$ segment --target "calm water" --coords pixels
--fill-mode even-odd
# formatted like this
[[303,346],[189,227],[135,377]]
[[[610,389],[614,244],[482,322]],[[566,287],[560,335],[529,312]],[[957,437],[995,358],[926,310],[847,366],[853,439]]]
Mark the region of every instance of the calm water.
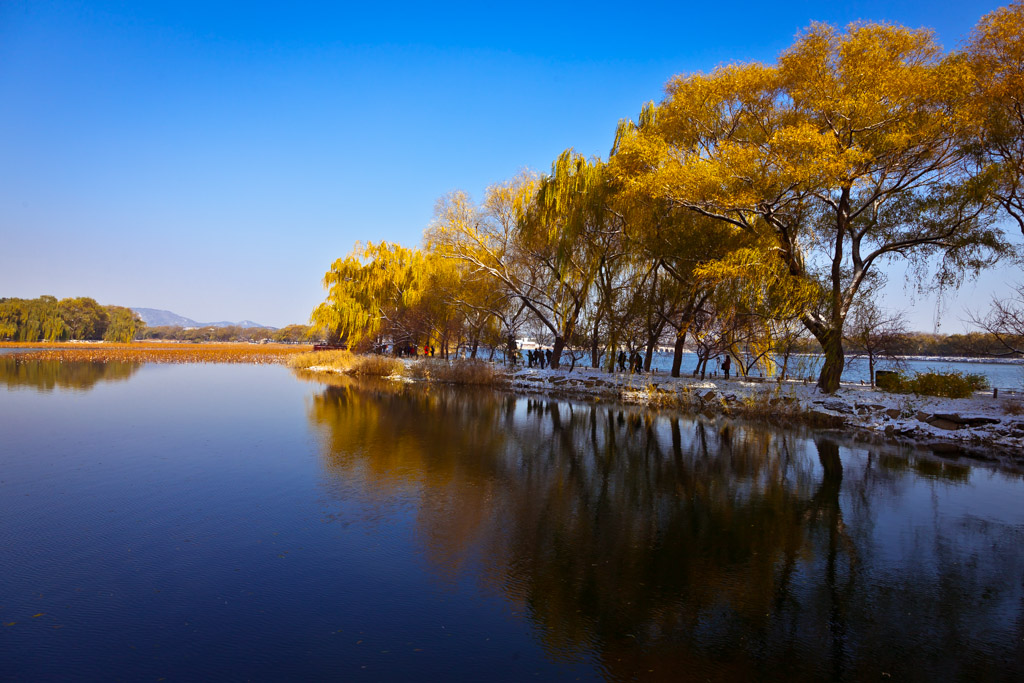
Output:
[[1024,673],[1024,484],[1018,475],[907,457],[893,449],[859,446],[830,434],[780,431],[613,407],[528,399],[493,393],[307,381],[278,366],[215,365],[71,366],[24,368],[0,364],[0,665],[0,680],[157,679],[575,680],[880,680],[1021,680]]

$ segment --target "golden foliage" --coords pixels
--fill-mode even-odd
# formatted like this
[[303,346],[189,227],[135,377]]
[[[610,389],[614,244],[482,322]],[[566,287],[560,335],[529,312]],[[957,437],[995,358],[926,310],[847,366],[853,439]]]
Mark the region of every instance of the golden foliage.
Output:
[[323,283],[328,292],[327,300],[316,308],[311,316],[311,323],[346,343],[350,348],[363,339],[374,335],[384,322],[393,317],[399,309],[414,304],[420,295],[420,282],[423,272],[423,254],[418,250],[411,250],[394,243],[383,241],[376,245],[369,241],[365,246],[357,243],[349,256],[335,261],[324,277]]

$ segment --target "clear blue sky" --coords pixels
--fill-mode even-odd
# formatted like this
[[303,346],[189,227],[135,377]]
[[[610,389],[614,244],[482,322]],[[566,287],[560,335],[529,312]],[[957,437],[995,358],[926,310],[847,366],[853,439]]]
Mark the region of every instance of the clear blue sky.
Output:
[[[138,2],[0,1],[0,296],[91,296],[104,303],[169,309],[197,320],[250,319],[277,326],[303,321],[324,295],[319,282],[332,260],[349,252],[357,239],[418,244],[438,196],[460,187],[479,199],[485,187],[527,168],[544,171],[563,148],[606,157],[618,119],[634,116],[644,101],[661,98],[664,82],[675,73],[706,71],[728,61],[773,60],[811,20],[844,24],[859,18],[933,27],[944,46],[953,49],[994,2],[689,3],[475,3],[454,4]],[[889,299],[911,309],[914,328],[932,329],[932,302],[904,303],[898,273]],[[1013,272],[991,274],[965,298],[977,302]],[[960,301],[953,301],[943,331],[959,331]]]

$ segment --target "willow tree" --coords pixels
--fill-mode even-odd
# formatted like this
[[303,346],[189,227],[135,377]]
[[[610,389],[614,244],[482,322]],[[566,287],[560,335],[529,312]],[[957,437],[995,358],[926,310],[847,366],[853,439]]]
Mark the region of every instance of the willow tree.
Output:
[[753,238],[734,226],[680,207],[655,183],[644,182],[649,170],[656,167],[665,153],[664,145],[656,145],[658,108],[649,102],[641,111],[637,122],[621,121],[618,127],[609,164],[609,171],[615,180],[618,206],[624,215],[628,242],[645,265],[643,281],[650,279],[655,288],[650,302],[654,307],[652,319],[659,318],[675,331],[674,352],[671,375],[679,377],[685,342],[699,319],[706,323],[707,302],[713,293],[713,282],[699,274],[702,267],[725,257],[734,250],[751,246]]
[[542,177],[533,201],[528,207],[520,234],[520,250],[535,264],[548,296],[540,302],[545,315],[542,319],[554,337],[551,367],[558,369],[561,350],[576,334],[581,315],[590,300],[599,274],[624,253],[618,237],[622,229],[620,215],[610,207],[613,193],[604,163],[599,158],[588,159],[570,149],[563,152],[553,164],[551,174]]
[[[428,266],[428,275],[424,289],[424,302],[438,311],[438,318],[443,313],[448,322],[441,345],[447,353],[449,337],[456,340],[456,350],[464,344],[471,358],[476,358],[481,342],[493,347],[501,345],[501,330],[509,321],[510,298],[507,288],[498,280],[473,270],[466,262],[445,257],[432,241],[432,232],[429,228],[426,234],[425,253]],[[460,202],[474,210],[463,193],[455,192],[438,202],[435,222],[442,219],[444,213]]]
[[145,324],[139,315],[129,308],[117,306],[104,306],[108,319],[108,324],[102,338],[106,341],[128,343],[135,339],[137,334],[144,328]]
[[373,338],[387,325],[392,334],[408,333],[401,315],[420,297],[420,282],[423,272],[423,254],[418,250],[409,249],[397,244],[382,241],[376,245],[370,242],[364,246],[358,243],[348,257],[336,260],[324,276],[323,283],[328,292],[327,299],[312,312],[311,323],[316,327],[326,331],[330,340],[350,348],[364,339]]
[[64,323],[64,333],[68,338],[82,340],[97,340],[102,338],[109,324],[109,314],[106,309],[93,299],[88,297],[79,297],[77,298],[65,298],[56,303],[60,316]]
[[569,149],[552,166],[552,173],[538,180],[526,174],[490,188],[481,210],[472,210],[464,196],[458,200],[465,209],[442,211],[431,227],[429,240],[442,255],[468,263],[471,274],[488,276],[498,282],[531,313],[553,336],[552,367],[558,368],[561,351],[573,336],[600,266],[593,244],[583,237],[603,216],[599,198],[603,165],[599,160],[589,161]]
[[919,268],[938,262],[938,273],[929,281],[941,286],[956,286],[966,274],[974,274],[1005,249],[1000,230],[993,228],[981,176],[973,171],[953,112],[969,91],[970,75],[962,60],[944,56],[927,31],[877,24],[854,24],[842,31],[816,23],[772,66],[756,64],[727,66],[707,75],[678,76],[670,82],[655,123],[628,143],[648,165],[636,182],[645,183],[677,206],[733,226],[761,240],[768,239],[776,256],[795,277],[818,280],[826,295],[823,305],[804,313],[801,320],[822,346],[825,358],[817,386],[830,394],[838,388],[844,364],[842,332],[846,317],[866,276],[886,259],[904,259]]
[[1024,2],[1019,0],[984,16],[971,35],[964,54],[973,76],[973,88],[961,111],[968,129],[977,132],[972,141],[971,150],[985,172],[992,177],[991,193],[1002,209],[1024,230]]
[[776,377],[778,370],[776,359],[786,355],[785,338],[786,322],[797,319],[813,308],[822,295],[819,288],[809,280],[791,275],[783,263],[774,257],[770,244],[754,244],[731,250],[720,258],[703,263],[695,269],[695,276],[709,294],[710,305],[723,320],[719,326],[722,349],[738,361],[737,373],[746,376],[756,367],[760,367],[765,377]]

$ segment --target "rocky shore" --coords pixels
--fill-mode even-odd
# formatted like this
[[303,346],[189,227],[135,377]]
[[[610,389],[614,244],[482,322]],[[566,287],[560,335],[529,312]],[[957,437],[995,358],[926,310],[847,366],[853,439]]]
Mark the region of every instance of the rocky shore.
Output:
[[709,414],[766,419],[774,423],[803,423],[829,428],[858,431],[889,440],[906,442],[945,455],[962,455],[1019,466],[1024,465],[1024,396],[1018,393],[994,397],[990,392],[963,399],[894,394],[857,384],[845,384],[833,395],[821,393],[812,383],[712,379],[674,378],[661,374],[630,375],[578,370],[568,373],[563,370],[521,369],[509,375],[514,390],[575,398],[602,398],[637,404],[673,407]]
[[[860,437],[902,443],[947,457],[964,457],[1018,469],[1024,466],[1024,395],[1018,392],[978,393],[969,398],[957,399],[887,393],[861,384],[843,384],[835,394],[823,394],[810,382],[710,378],[703,380],[687,377],[674,378],[662,373],[637,374],[601,372],[590,369],[561,370],[521,368],[503,375],[513,391],[579,400],[603,400],[676,409],[707,415],[754,419],[776,424],[806,425],[852,433]],[[407,373],[390,377],[396,381],[417,382],[436,381]],[[327,367],[309,367],[312,372],[339,372]]]

